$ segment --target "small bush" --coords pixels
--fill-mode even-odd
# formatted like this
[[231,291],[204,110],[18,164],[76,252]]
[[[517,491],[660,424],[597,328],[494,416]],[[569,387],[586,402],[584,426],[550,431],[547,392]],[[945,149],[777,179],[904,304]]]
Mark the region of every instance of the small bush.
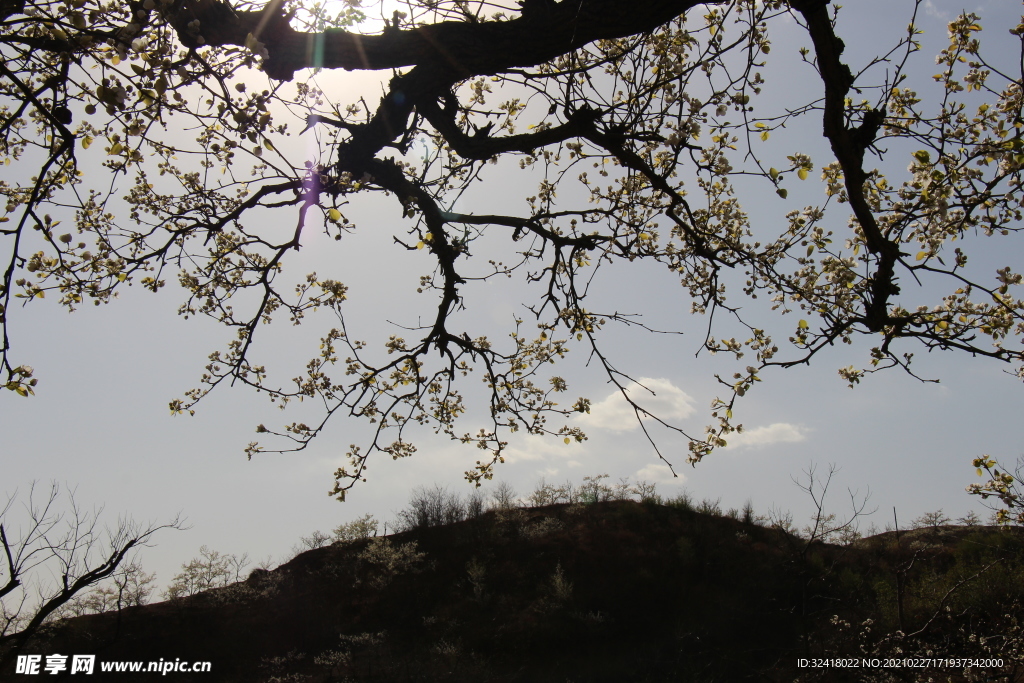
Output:
[[169,599],[178,599],[216,588],[224,587],[241,580],[243,570],[249,563],[248,553],[241,556],[222,554],[203,545],[200,549],[200,555],[181,567],[183,571],[174,577],[171,584],[165,591],[165,597]]
[[514,536],[518,535],[525,525],[528,519],[526,511],[520,508],[513,508],[509,509],[500,509],[496,511],[495,521],[496,523],[496,529]]
[[604,481],[609,478],[608,473],[584,477],[582,485],[576,486],[570,481],[558,486],[547,483],[542,479],[532,493],[528,496],[527,501],[532,507],[540,507],[555,504],[587,504],[615,500],[631,500],[635,498],[641,502],[662,504],[662,498],[656,492],[656,484],[640,480],[635,484],[631,484],[627,478],[621,479],[619,483],[612,485]]
[[366,539],[377,536],[379,523],[370,513],[349,522],[341,525],[334,529],[333,534],[334,542],[344,544]]
[[485,508],[485,501],[483,495],[479,489],[475,489],[466,499],[465,506],[466,517],[469,519],[476,519],[483,515]]
[[254,600],[270,598],[278,594],[285,577],[281,572],[273,572],[260,568],[255,568],[244,582],[233,583],[216,594],[218,601],[229,603],[242,603]]
[[261,658],[260,664],[260,668],[268,669],[271,675],[266,679],[267,683],[300,683],[308,679],[308,677],[295,672],[286,673],[284,670],[305,659],[305,654],[293,650],[283,656],[265,657]]
[[508,482],[499,482],[491,494],[495,509],[502,510],[507,510],[518,506],[519,502],[518,498],[518,494]]
[[757,524],[757,519],[752,502],[749,498],[745,503],[742,512],[742,521],[746,524]]
[[340,676],[340,672],[351,665],[352,658],[350,653],[340,650],[327,650],[315,656],[313,660],[314,664],[326,668],[332,677],[336,677]]
[[628,483],[623,482],[622,485],[614,489],[602,480],[609,478],[609,474],[601,474],[593,476],[586,476],[577,491],[577,494],[580,501],[586,503],[592,503],[624,498],[628,496]]
[[474,599],[479,602],[482,601],[485,595],[485,586],[484,581],[486,574],[486,566],[475,557],[471,559],[466,568],[470,583],[473,589]]
[[656,484],[640,480],[635,485],[630,488],[630,493],[636,496],[641,503],[658,504],[663,504],[662,496],[656,492]]
[[958,524],[971,527],[980,525],[982,521],[979,515],[975,511],[971,511],[956,520]]
[[571,598],[573,589],[573,583],[567,579],[560,563],[558,563],[554,573],[551,578],[550,585],[551,596],[561,603],[567,601]]
[[376,570],[369,580],[370,584],[377,588],[385,588],[393,578],[404,572],[413,570],[427,555],[417,551],[417,545],[415,541],[398,545],[393,545],[387,537],[375,537],[370,543],[359,555],[359,559],[375,566]]
[[523,529],[523,536],[527,538],[539,538],[564,528],[564,524],[557,518],[553,517],[545,517]]
[[792,513],[775,508],[769,510],[767,518],[768,525],[772,528],[779,530],[792,535],[798,535],[799,531],[794,523]]
[[309,536],[301,537],[299,544],[292,548],[292,555],[296,556],[306,551],[320,548],[330,544],[332,541],[332,536],[316,530]]
[[413,491],[408,508],[398,513],[397,518],[398,531],[402,531],[447,525],[463,521],[467,516],[467,507],[458,494],[449,492],[447,488],[436,484],[433,488],[419,487]]
[[696,510],[692,496],[688,492],[684,491],[671,498],[666,500],[665,505],[688,512]]
[[931,527],[936,528],[950,523],[951,519],[943,513],[942,508],[936,511],[926,513],[912,521],[912,528],[918,529]]
[[532,493],[527,497],[527,501],[531,507],[540,507],[562,503],[575,503],[580,501],[579,493],[571,482],[567,482],[561,486],[557,486],[547,483],[542,479]]
[[714,500],[708,499],[703,499],[696,507],[697,512],[708,515],[718,516],[722,515],[720,504],[720,498]]

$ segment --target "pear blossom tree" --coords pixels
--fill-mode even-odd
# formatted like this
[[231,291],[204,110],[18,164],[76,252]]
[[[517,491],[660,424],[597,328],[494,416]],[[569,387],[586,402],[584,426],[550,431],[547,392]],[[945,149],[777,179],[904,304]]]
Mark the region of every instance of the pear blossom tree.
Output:
[[[582,441],[587,436],[570,418],[591,406],[554,370],[568,353],[582,353],[625,397],[656,449],[653,424],[685,437],[689,452],[680,459],[658,451],[669,466],[698,462],[743,427],[733,414],[739,400],[774,369],[824,362],[832,346],[869,340],[862,363],[838,369],[850,386],[890,367],[916,374],[912,355],[921,350],[995,358],[1020,376],[1024,355],[1019,263],[988,269],[969,258],[1013,240],[1021,220],[1022,68],[1012,50],[985,51],[982,18],[967,12],[951,21],[934,78],[914,75],[935,55],[923,55],[915,1],[885,9],[908,28],[867,63],[853,65],[847,57],[842,10],[822,0],[523,0],[414,0],[372,8],[353,0],[328,2],[193,0],[13,0],[1,6],[0,149],[3,177],[0,383],[27,398],[41,387],[28,349],[18,345],[18,309],[54,301],[68,309],[108,303],[125,287],[182,290],[181,316],[210,316],[228,329],[225,347],[212,352],[196,387],[170,403],[172,414],[193,413],[206,395],[224,383],[249,385],[283,407],[304,398],[321,407],[316,421],[257,427],[263,438],[246,452],[301,450],[341,415],[370,422],[373,433],[338,466],[332,494],[342,499],[377,453],[399,459],[414,454],[416,432],[432,432],[480,449],[468,480],[489,479],[515,433]],[[698,330],[700,350],[733,358],[735,373],[723,373],[703,431],[694,434],[644,409],[628,369],[603,342],[608,328],[642,323],[601,303],[590,287],[616,261],[668,272],[693,313],[683,327]],[[423,263],[418,292],[424,322],[387,338],[369,339],[346,323],[346,272],[296,272],[286,266],[300,248],[324,235],[339,241],[373,230],[384,262],[389,249]],[[530,282],[538,294],[502,337],[488,336],[470,314],[479,283]],[[260,353],[264,323],[323,325],[304,372],[288,383]],[[781,53],[772,36],[794,22],[805,42],[798,59],[812,96],[787,95],[791,82],[770,76]],[[535,184],[515,211],[455,212],[456,198],[501,189],[511,172]],[[391,75],[378,102],[350,97],[340,82],[354,69]],[[403,221],[389,229],[360,225],[345,215],[369,201],[393,207]],[[816,152],[792,147],[787,130],[814,131]],[[469,428],[479,403],[466,397],[483,389],[486,423]],[[288,137],[301,129],[315,150],[292,151]],[[746,314],[761,305],[771,326]],[[1013,42],[1024,36],[1023,24],[1009,28]]]

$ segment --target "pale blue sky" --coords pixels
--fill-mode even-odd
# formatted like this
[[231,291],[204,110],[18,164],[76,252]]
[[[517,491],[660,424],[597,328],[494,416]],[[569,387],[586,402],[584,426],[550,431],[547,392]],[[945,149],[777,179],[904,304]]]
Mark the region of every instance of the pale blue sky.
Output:
[[[300,537],[370,512],[389,520],[417,485],[439,483],[468,494],[462,474],[478,457],[477,451],[423,432],[416,435],[419,454],[400,463],[378,459],[344,505],[326,496],[345,450],[367,433],[364,425],[341,418],[304,453],[245,458],[243,450],[261,421],[269,426],[300,419],[301,411],[281,413],[261,397],[241,388],[217,390],[200,404],[195,417],[169,417],[167,403],[195,384],[210,351],[222,347],[226,332],[205,319],[184,321],[175,314],[181,299],[173,289],[155,296],[134,288],[113,304],[68,314],[44,300],[12,313],[18,361],[33,365],[40,382],[31,400],[0,392],[4,469],[0,493],[26,488],[32,480],[59,480],[77,488],[79,502],[106,506],[110,521],[123,512],[145,521],[164,521],[181,511],[193,525],[190,531],[162,533],[142,556],[143,566],[158,573],[161,587],[204,544],[225,552],[284,558]],[[525,437],[511,443],[509,461],[496,476],[526,494],[542,476],[553,482],[596,474],[657,480],[662,493],[672,495],[684,487],[698,498],[721,498],[723,507],[741,507],[748,498],[762,514],[772,507],[788,509],[803,523],[811,505],[792,482],[811,463],[841,467],[832,503],[837,513],[847,510],[846,487],[871,493],[879,527],[891,520],[894,505],[902,524],[938,507],[955,517],[981,507],[963,491],[975,479],[969,459],[986,452],[1011,462],[1019,453],[1020,382],[1004,372],[1009,366],[950,353],[919,357],[920,374],[942,378],[942,384],[923,384],[895,370],[868,378],[853,391],[836,374],[837,367],[865,363],[867,343],[823,353],[812,366],[772,372],[736,409],[749,435],[690,469],[682,442],[663,433],[664,452],[672,455],[680,478],[671,481],[634,423],[624,420],[601,375],[584,367],[585,351],[571,354],[562,373],[571,381],[570,395],[589,395],[596,406],[584,445]],[[647,325],[685,331],[683,336],[652,336],[637,330],[608,330],[606,347],[619,367],[659,388],[658,406],[697,434],[707,422],[715,372],[732,372],[736,364],[698,352],[705,321],[689,317],[689,303],[667,273],[641,264],[619,264],[605,271],[595,287],[593,309],[641,312]],[[410,324],[432,313],[433,301],[411,293],[429,255],[397,251],[390,237],[405,230],[393,206],[366,202],[349,208],[358,230],[338,243],[314,240],[286,266],[297,280],[311,268],[350,285],[349,320],[371,344],[395,332],[384,320]],[[854,65],[890,42],[908,21],[911,3],[874,0],[845,7],[838,28]],[[268,330],[255,352],[284,384],[316,353],[315,341],[332,320],[314,317],[302,327]],[[503,281],[467,288],[467,320],[498,337],[529,292]],[[498,198],[520,212],[530,178],[512,173],[498,186],[486,185],[459,210],[489,212]],[[819,200],[820,186],[809,182],[783,202],[768,192],[747,203],[747,212],[777,223],[786,210]],[[1000,42],[1020,17],[1020,4],[992,1],[979,6],[986,41]],[[945,22],[963,7],[951,0],[931,0],[921,18],[931,56],[945,39]],[[808,67],[800,71],[770,74],[766,92],[782,100],[817,86]],[[821,150],[819,127],[779,134],[780,152]],[[375,77],[364,74],[330,75],[349,101],[374,89]],[[1008,264],[1007,254],[1021,254],[1018,239],[982,258],[994,267]],[[796,32],[780,26],[773,52],[795,54],[802,42],[784,42]],[[930,56],[921,56],[921,74],[935,68]],[[841,228],[846,216],[838,210],[831,219]]]

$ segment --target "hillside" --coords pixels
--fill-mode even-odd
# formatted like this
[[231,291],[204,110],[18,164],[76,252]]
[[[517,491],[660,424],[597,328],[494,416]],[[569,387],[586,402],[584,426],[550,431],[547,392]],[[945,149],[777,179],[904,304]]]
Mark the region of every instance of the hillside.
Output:
[[[458,681],[491,682],[895,680],[1024,680],[1024,639],[1014,615],[1024,590],[1022,534],[982,527],[945,527],[877,536],[846,547],[810,542],[779,530],[682,507],[624,501],[495,510],[459,523],[313,549],[272,571],[255,570],[245,582],[182,599],[57,622],[25,653],[97,654],[96,672],[86,680],[262,681]],[[798,669],[798,658],[904,656],[1004,657],[1003,667],[950,668]],[[210,661],[210,673],[129,674],[100,672],[100,661]],[[27,681],[39,678],[3,671],[0,679]],[[920,636],[893,637],[901,622],[908,635],[929,624]]]

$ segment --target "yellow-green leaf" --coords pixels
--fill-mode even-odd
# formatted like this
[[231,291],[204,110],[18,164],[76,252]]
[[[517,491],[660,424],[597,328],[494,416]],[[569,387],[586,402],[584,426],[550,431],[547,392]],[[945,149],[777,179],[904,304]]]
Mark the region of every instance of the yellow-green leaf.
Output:
[[916,256],[916,260],[920,261],[927,257],[927,255],[928,255],[926,251],[919,251]]
[[84,136],[81,140],[81,145],[83,149],[88,149],[94,141],[94,138],[90,136]]
[[123,151],[123,145],[118,142],[113,145],[109,150],[108,155],[116,155]]
[[571,440],[569,439],[571,438],[567,437],[563,439],[565,444],[569,444]]
[[341,213],[335,208],[331,208],[328,212],[328,217],[330,221],[337,223],[341,218]]
[[126,281],[127,277],[127,273],[118,273],[117,277],[118,281],[122,282]]
[[776,194],[781,197],[781,198],[786,199],[788,195],[788,191],[784,188],[780,188],[776,190]]
[[801,319],[798,323],[798,328],[801,329],[808,329],[809,326],[807,321],[803,319]]
[[808,177],[808,170],[805,168],[800,168],[798,171],[798,175],[799,179],[804,180]]
[[769,131],[765,131],[761,133],[760,138],[762,141],[766,141],[769,137],[770,135]]

